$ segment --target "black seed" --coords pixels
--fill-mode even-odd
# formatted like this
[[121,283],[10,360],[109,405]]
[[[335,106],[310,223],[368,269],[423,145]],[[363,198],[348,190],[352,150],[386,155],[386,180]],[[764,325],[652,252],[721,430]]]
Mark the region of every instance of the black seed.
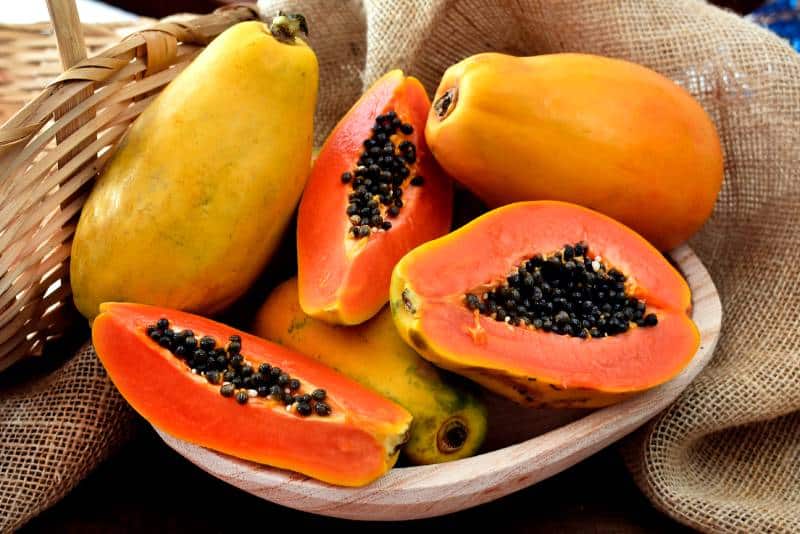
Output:
[[205,376],[207,381],[212,384],[218,384],[220,380],[220,373],[214,370],[210,371],[206,372]]
[[466,300],[467,307],[472,310],[473,310],[477,309],[480,303],[479,299],[476,295],[472,294],[467,294],[465,298]]
[[270,387],[265,385],[260,385],[262,386],[258,386],[257,391],[258,396],[261,397],[265,397],[269,395],[270,393]]
[[157,321],[156,326],[159,329],[163,331],[169,327],[169,320],[165,318],[162,317]]
[[296,379],[290,379],[288,385],[289,389],[292,390],[296,390],[300,388],[300,381]]
[[247,403],[249,399],[249,396],[246,390],[242,389],[238,391],[237,390],[235,398],[237,402],[242,405]]
[[229,353],[234,354],[236,354],[240,352],[241,348],[241,343],[236,341],[231,341],[233,342],[230,342],[227,349]]
[[235,376],[231,381],[232,384],[237,388],[242,386],[243,384],[243,380],[241,377],[237,376]]
[[258,372],[262,375],[266,376],[269,375],[272,368],[271,367],[268,363],[261,363],[258,368]]
[[300,402],[299,404],[298,402],[296,409],[298,414],[305,417],[311,415],[312,411],[312,409],[310,405],[306,403],[302,402]]
[[286,386],[289,382],[290,378],[288,374],[282,373],[284,374],[279,375],[277,381],[278,385],[282,387]]
[[223,381],[228,382],[232,381],[236,376],[236,372],[229,370],[224,372],[222,377]]
[[289,405],[294,403],[295,401],[295,397],[290,393],[284,393],[283,396],[283,400],[284,404]]
[[249,364],[244,364],[242,367],[241,371],[241,375],[244,377],[248,377],[252,375],[253,373],[253,367]]
[[383,221],[381,225],[382,229],[387,230],[391,229],[392,225],[392,224],[390,221],[386,220],[387,221]]
[[411,185],[415,186],[419,186],[423,185],[424,181],[424,177],[420,175],[416,176],[410,181]]
[[392,217],[396,217],[399,213],[399,207],[395,205],[396,206],[391,206],[387,211],[388,216]]
[[160,342],[160,340],[163,336],[161,330],[153,330],[149,335],[153,341]]
[[405,123],[407,124],[401,124],[399,128],[402,133],[406,135],[410,135],[414,130],[413,126],[411,124]]
[[233,396],[235,390],[235,386],[231,383],[230,382],[226,382],[221,386],[220,391],[221,395],[225,397],[229,397]]
[[656,315],[652,313],[647,315],[644,318],[644,326],[650,327],[655,326],[658,324],[658,319]]
[[186,354],[186,347],[182,345],[178,345],[180,346],[174,347],[173,352],[177,357],[184,357]]
[[166,336],[162,336],[158,341],[160,346],[167,348],[171,348],[172,344],[172,340],[168,337]]
[[326,397],[326,391],[323,389],[316,389],[311,393],[311,397],[316,401],[321,401],[325,399]]
[[323,402],[317,402],[315,406],[315,411],[317,415],[322,416],[327,416],[331,413],[331,409],[329,405]]
[[230,357],[229,363],[234,369],[241,367],[244,361],[244,357],[240,354],[235,354]]
[[352,180],[353,176],[352,173],[348,172],[344,172],[343,174],[342,172],[341,179],[342,183],[348,183]]
[[200,341],[200,347],[204,350],[209,351],[215,348],[216,344],[215,339],[209,336],[203,336]]
[[277,399],[279,398],[282,399],[283,393],[281,387],[277,385],[274,385],[269,388],[269,395]]

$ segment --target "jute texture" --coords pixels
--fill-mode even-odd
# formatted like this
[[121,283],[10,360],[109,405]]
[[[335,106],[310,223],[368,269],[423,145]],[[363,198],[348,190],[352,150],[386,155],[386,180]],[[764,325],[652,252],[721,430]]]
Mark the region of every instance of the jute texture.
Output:
[[[578,2],[562,0],[471,1],[467,0],[307,0],[285,1],[261,0],[261,10],[269,15],[280,9],[305,13],[311,30],[310,40],[320,59],[320,97],[316,137],[318,145],[361,92],[388,69],[397,67],[420,79],[432,95],[445,68],[471,54],[491,50],[524,55],[571,51],[594,53],[631,60],[653,68],[685,87],[702,103],[718,127],[725,149],[725,183],[712,219],[691,243],[710,271],[722,297],[725,317],[721,339],[713,362],[676,403],[622,445],[626,461],[639,486],[658,508],[681,522],[706,531],[751,532],[800,532],[800,289],[796,272],[800,253],[800,56],[776,37],[741,18],[695,0],[599,0]],[[11,529],[67,492],[108,449],[127,419],[127,411],[87,349],[47,380],[46,395],[40,383],[0,400],[0,510],[14,512],[0,521],[0,530]],[[72,418],[91,431],[64,432]],[[45,430],[49,421],[59,431]]]

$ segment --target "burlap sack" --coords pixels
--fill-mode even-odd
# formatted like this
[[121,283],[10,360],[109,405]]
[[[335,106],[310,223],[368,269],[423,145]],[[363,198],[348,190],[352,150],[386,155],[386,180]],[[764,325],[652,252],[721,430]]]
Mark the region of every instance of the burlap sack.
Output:
[[[725,317],[721,342],[711,365],[674,405],[624,445],[627,461],[640,487],[659,508],[676,519],[702,530],[800,532],[800,380],[799,287],[794,262],[800,260],[800,238],[796,234],[800,216],[800,57],[776,37],[733,15],[694,0],[565,1],[527,0],[485,2],[461,0],[261,1],[267,14],[281,8],[305,13],[309,20],[312,43],[321,61],[320,100],[316,138],[318,143],[363,90],[389,68],[399,67],[421,79],[431,94],[446,66],[476,52],[494,50],[521,55],[568,51],[589,52],[628,59],[649,66],[675,80],[694,94],[715,120],[725,146],[726,180],[714,217],[692,243],[710,270],[723,298]],[[45,506],[83,475],[84,469],[75,469],[77,456],[97,458],[108,444],[103,437],[114,433],[117,418],[104,415],[122,413],[120,401],[103,377],[69,386],[74,395],[49,397],[50,416],[25,423],[22,433],[5,420],[0,423],[0,443],[20,439],[17,456],[1,456],[0,510],[14,505],[17,514],[0,526],[6,529]],[[52,419],[73,404],[72,418],[96,431],[74,436]],[[99,377],[98,363],[85,355],[69,365],[73,376]],[[7,480],[25,479],[27,468],[36,490],[8,488]],[[49,436],[36,445],[28,434]],[[2,405],[3,418],[17,417]],[[47,421],[60,431],[40,428]],[[27,501],[37,494],[46,499]]]
[[133,413],[110,381],[89,343],[58,370],[36,380],[23,383],[10,390],[4,390],[0,396],[0,532],[10,532],[62,498],[98,464],[111,454],[131,434]]

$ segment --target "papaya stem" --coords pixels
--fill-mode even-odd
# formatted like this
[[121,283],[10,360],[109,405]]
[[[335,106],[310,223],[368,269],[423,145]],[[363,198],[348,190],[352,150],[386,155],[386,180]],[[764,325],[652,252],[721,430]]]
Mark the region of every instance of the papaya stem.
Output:
[[269,25],[270,32],[278,41],[290,44],[294,43],[298,33],[301,32],[307,36],[308,32],[307,22],[304,16],[300,14],[289,14],[279,11],[276,17],[274,17]]

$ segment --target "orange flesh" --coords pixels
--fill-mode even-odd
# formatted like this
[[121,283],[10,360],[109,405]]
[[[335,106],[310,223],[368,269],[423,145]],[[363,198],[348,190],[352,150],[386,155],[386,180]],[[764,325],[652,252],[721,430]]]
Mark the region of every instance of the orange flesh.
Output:
[[[351,486],[363,485],[379,477],[393,465],[396,459],[395,445],[401,442],[412,417],[406,410],[346,377],[303,355],[213,321],[178,311],[136,304],[104,303],[93,325],[93,342],[99,357],[119,391],[135,410],[156,427],[180,439],[248,460],[293,470],[330,483]],[[201,376],[192,374],[185,363],[147,337],[145,328],[162,317],[168,317],[173,329],[193,329],[198,336],[209,335],[223,343],[232,334],[241,335],[244,357],[255,366],[265,362],[278,367],[300,380],[304,392],[319,388],[326,389],[332,412],[328,417],[314,416],[304,417],[286,410],[282,403],[257,397],[242,405],[219,394],[219,385],[211,385]]]
[[[658,251],[637,234],[614,220],[587,209],[561,202],[543,201],[517,203],[490,212],[450,235],[417,248],[400,262],[394,274],[410,292],[417,308],[413,328],[446,367],[452,361],[458,368],[481,368],[524,379],[531,377],[565,388],[588,388],[612,393],[638,391],[666,381],[681,370],[699,347],[699,333],[687,314],[691,304],[691,295],[686,282]],[[597,339],[583,339],[559,335],[527,327],[515,327],[468,310],[464,304],[464,293],[486,284],[498,283],[525,259],[537,253],[549,254],[579,240],[588,243],[591,256],[600,255],[604,263],[626,273],[636,296],[646,301],[648,313],[655,313],[659,322],[654,328],[634,328],[623,334]]]
[[[396,70],[388,73],[374,84],[340,122],[326,141],[314,165],[299,208],[297,232],[299,297],[304,313],[332,322],[347,324],[361,323],[377,313],[388,300],[391,272],[397,261],[407,252],[419,244],[444,234],[450,228],[452,207],[451,183],[432,158],[424,139],[424,127],[430,103],[421,82]],[[352,171],[363,149],[363,141],[368,138],[376,116],[394,109],[402,120],[414,125],[414,132],[406,137],[416,145],[417,161],[412,167],[409,179],[418,174],[426,179],[423,186],[404,186],[403,205],[397,217],[387,219],[393,224],[391,230],[374,232],[369,237],[354,239],[348,232],[350,225],[346,211],[352,186],[341,183],[340,176],[344,171]]]

